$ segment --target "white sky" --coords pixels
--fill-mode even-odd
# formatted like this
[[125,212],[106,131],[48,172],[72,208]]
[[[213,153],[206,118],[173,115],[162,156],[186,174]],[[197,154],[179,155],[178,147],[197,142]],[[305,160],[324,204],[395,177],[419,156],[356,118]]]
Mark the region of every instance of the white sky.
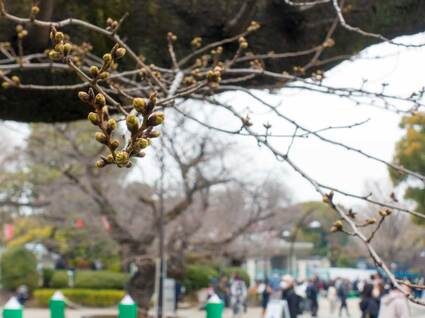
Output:
[[[329,131],[322,135],[361,149],[384,160],[392,160],[395,142],[400,138],[402,133],[398,126],[401,116],[394,113],[363,105],[356,106],[353,102],[333,96],[291,89],[283,89],[272,95],[262,91],[254,92],[274,104],[281,103],[280,111],[307,127],[312,129],[351,124],[369,119],[366,124],[352,129]],[[388,93],[407,95],[424,86],[425,47],[419,48],[410,48],[398,47],[387,44],[380,44],[370,47],[361,53],[361,58],[352,62],[346,61],[326,73],[326,84],[344,87],[359,87],[363,79],[368,79],[368,88],[379,90],[383,82],[389,83]],[[351,192],[360,194],[365,193],[365,181],[378,180],[387,183],[388,177],[387,167],[366,159],[355,153],[351,153],[331,145],[326,144],[311,137],[307,139],[298,139],[293,146],[290,154],[293,160],[312,176],[321,182]],[[267,171],[277,178],[281,178],[292,190],[295,201],[314,200],[320,199],[313,189],[308,183],[282,163],[278,163],[266,149],[258,148],[255,142],[249,137],[237,138],[242,146],[241,151],[249,154],[249,164],[245,161],[244,166]],[[28,125],[6,122],[1,125],[0,138],[14,141],[18,145],[28,132]],[[292,128],[274,119],[273,114],[251,115],[255,123],[254,127],[261,127],[262,123],[269,121],[273,126],[273,133],[293,133]],[[248,106],[257,111],[259,106],[244,94],[234,93],[222,96],[223,100],[230,100],[241,109]],[[413,36],[399,38],[397,42],[412,43],[425,43],[425,33]],[[285,150],[289,139],[273,141],[275,145]],[[386,57],[378,59],[368,58],[377,55]],[[347,202],[347,199],[337,197],[339,202]]]

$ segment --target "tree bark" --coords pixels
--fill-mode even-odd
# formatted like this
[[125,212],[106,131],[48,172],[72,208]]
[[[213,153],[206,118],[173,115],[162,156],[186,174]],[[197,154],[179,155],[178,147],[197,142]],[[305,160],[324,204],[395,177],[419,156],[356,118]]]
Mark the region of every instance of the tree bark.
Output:
[[[45,14],[47,18],[51,15],[53,20],[71,17],[78,17],[99,25],[105,25],[105,21],[108,16],[118,19],[126,13],[130,13],[120,31],[131,47],[146,57],[148,62],[163,66],[169,66],[170,62],[165,39],[168,31],[175,33],[179,38],[176,48],[177,56],[183,56],[189,51],[191,39],[195,36],[201,36],[206,43],[222,39],[239,32],[252,20],[258,20],[262,26],[256,35],[249,38],[249,48],[258,53],[275,52],[292,52],[307,49],[322,43],[329,27],[335,18],[335,13],[330,3],[307,8],[287,6],[283,0],[219,0],[212,2],[208,0],[186,0],[102,1],[98,0],[88,1],[45,0],[45,2],[53,1],[53,7],[45,6],[53,12]],[[348,23],[370,31],[380,33],[390,38],[401,35],[417,33],[425,30],[425,2],[420,0],[351,0],[345,2],[353,8],[344,15]],[[0,92],[0,118],[28,122],[47,122],[75,120],[86,116],[89,109],[75,97],[75,92],[22,92],[12,89]],[[325,52],[324,59],[343,54],[353,54],[375,41],[339,27],[335,35],[336,46]],[[75,42],[89,41],[93,44],[95,53],[103,54],[111,48],[112,43],[107,39],[81,29],[68,28],[64,31],[70,33]],[[24,73],[23,82],[62,83],[72,82],[76,78],[59,72],[44,74],[37,73]],[[294,65],[300,65],[312,56],[268,61],[266,68],[276,71],[290,70]],[[0,41],[16,42],[15,27],[0,18]],[[28,15],[29,1],[6,1],[9,11],[24,16]],[[31,40],[31,35],[25,43],[25,51],[30,52],[39,49],[40,41]],[[253,85],[260,87],[275,87],[279,83],[271,83],[264,80],[257,80]]]

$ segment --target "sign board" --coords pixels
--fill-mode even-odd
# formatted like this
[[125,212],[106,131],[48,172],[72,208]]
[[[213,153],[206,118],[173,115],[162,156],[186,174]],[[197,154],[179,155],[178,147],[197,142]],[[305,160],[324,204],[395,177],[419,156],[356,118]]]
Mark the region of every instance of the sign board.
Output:
[[288,305],[286,300],[281,300],[271,299],[267,305],[266,311],[265,318],[291,318],[290,315]]
[[168,316],[175,316],[176,296],[175,286],[176,284],[174,279],[166,278],[164,281],[164,311],[167,315]]

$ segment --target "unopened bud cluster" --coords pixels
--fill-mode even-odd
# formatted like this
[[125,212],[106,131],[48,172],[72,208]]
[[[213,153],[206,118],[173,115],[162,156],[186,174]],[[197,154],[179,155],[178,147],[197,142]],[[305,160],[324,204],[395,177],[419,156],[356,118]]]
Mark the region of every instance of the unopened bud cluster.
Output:
[[4,75],[4,74],[1,70],[0,72],[0,79],[2,82],[1,87],[4,89],[6,89],[10,87],[18,87],[21,83],[20,77],[16,75],[11,76],[10,78]]
[[337,220],[332,226],[330,230],[330,232],[335,233],[335,232],[339,232],[343,231],[343,222],[341,220]]
[[28,31],[20,24],[18,24],[15,29],[16,29],[16,34],[19,40],[21,40],[25,38],[28,34]]
[[[154,128],[164,122],[164,113],[155,110],[157,100],[156,93],[152,94],[147,99],[139,97],[133,99],[132,106],[134,110],[127,115],[125,121],[127,129],[131,137],[125,146],[120,147],[120,141],[114,138],[114,132],[117,128],[117,121],[113,118],[109,116],[106,98],[102,93],[95,94],[91,87],[87,92],[81,90],[78,94],[80,100],[92,106],[95,111],[88,113],[88,120],[94,125],[99,127],[100,131],[96,132],[95,137],[96,141],[106,146],[110,152],[106,157],[102,156],[96,163],[96,167],[101,168],[113,163],[119,167],[126,167],[128,168],[132,166],[130,159],[133,157],[145,157],[143,149],[147,148],[151,143],[151,139],[160,136],[160,132]],[[103,60],[108,63],[111,57],[107,57]]]
[[73,48],[72,44],[70,43],[69,43],[68,39],[63,32],[57,31],[55,27],[51,27],[50,38],[51,42],[52,40],[53,49],[51,49],[48,53],[49,58],[53,61],[58,61],[62,60],[70,54]]

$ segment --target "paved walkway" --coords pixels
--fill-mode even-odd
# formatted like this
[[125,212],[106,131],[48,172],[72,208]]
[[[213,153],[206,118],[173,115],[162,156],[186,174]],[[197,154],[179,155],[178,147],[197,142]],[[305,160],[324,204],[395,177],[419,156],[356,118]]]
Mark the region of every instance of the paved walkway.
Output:
[[[80,309],[78,310],[67,310],[66,318],[83,318],[94,314],[100,318],[103,317],[107,318],[117,316],[117,309]],[[185,318],[205,318],[205,312],[194,308],[191,309],[182,309],[178,311],[178,317]],[[29,308],[24,310],[24,318],[49,318],[50,316],[48,310],[44,309],[33,309]],[[319,318],[338,318],[338,314],[330,314],[328,302],[325,300],[321,300],[320,303]],[[349,305],[350,313],[352,318],[360,318],[361,316],[358,307],[358,300],[349,300]],[[425,318],[425,308],[413,305],[411,306],[412,312],[412,318]],[[261,318],[261,308],[249,308],[247,313],[242,318]],[[226,309],[223,318],[232,318],[230,310]],[[306,318],[311,316],[308,313],[299,318]]]

